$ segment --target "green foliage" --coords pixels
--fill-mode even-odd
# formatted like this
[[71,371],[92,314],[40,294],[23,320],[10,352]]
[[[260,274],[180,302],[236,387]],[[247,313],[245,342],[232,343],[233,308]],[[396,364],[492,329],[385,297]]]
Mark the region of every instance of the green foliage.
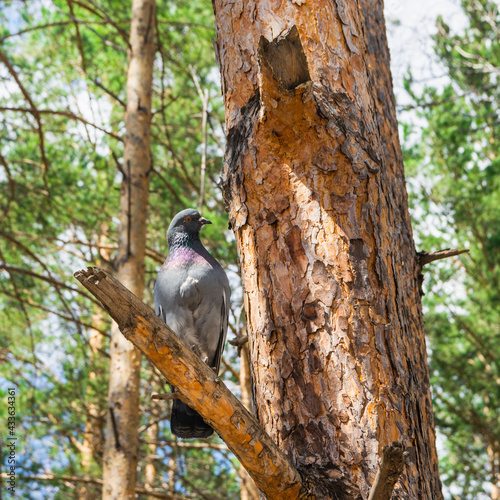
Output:
[[[130,7],[119,0],[37,1],[0,4],[0,48],[12,69],[0,62],[0,331],[1,389],[14,384],[19,390],[18,430],[22,451],[18,457],[24,479],[18,484],[18,494],[24,498],[78,498],[81,484],[69,481],[26,479],[49,472],[59,476],[89,475],[101,478],[101,451],[95,449],[91,465],[83,468],[81,446],[91,406],[102,426],[107,412],[107,361],[109,321],[71,276],[76,269],[97,264],[111,268],[116,254],[121,171],[120,159],[123,154],[124,111]],[[157,270],[166,254],[166,230],[171,217],[180,209],[198,204],[200,181],[202,103],[192,76],[196,75],[202,88],[211,91],[204,215],[215,223],[203,232],[208,245],[218,258],[230,265],[236,262],[235,242],[229,238],[221,194],[216,184],[222,166],[223,110],[211,40],[214,35],[212,5],[207,1],[158,0],[157,45],[153,87],[152,154],[154,163],[151,178],[145,301],[152,304],[152,291]],[[155,418],[160,419],[157,441],[165,444],[157,449],[155,487],[164,492],[168,474],[174,474],[174,490],[194,498],[234,498],[239,487],[233,457],[210,449],[175,449],[168,427],[168,405],[163,403],[159,417],[153,417],[150,397],[153,379],[156,392],[163,383],[144,360],[141,399],[142,416],[139,482],[144,482],[146,457],[151,453],[144,432]],[[39,113],[31,112],[26,93]],[[184,482],[184,470],[192,484]]]
[[406,151],[418,238],[424,250],[434,250],[449,247],[469,248],[471,254],[451,261],[434,264],[425,270],[425,290],[426,326],[431,348],[431,369],[435,400],[436,422],[440,432],[446,436],[445,451],[440,460],[443,481],[463,499],[489,498],[490,484],[500,481],[500,262],[500,160],[497,143],[500,132],[500,91],[497,81],[500,64],[500,17],[497,4],[486,0],[464,0],[461,4],[470,23],[463,33],[454,34],[441,18],[437,20],[438,32],[435,38],[437,55],[448,70],[451,83],[443,89],[426,88],[421,96],[412,94],[427,124],[417,145]]

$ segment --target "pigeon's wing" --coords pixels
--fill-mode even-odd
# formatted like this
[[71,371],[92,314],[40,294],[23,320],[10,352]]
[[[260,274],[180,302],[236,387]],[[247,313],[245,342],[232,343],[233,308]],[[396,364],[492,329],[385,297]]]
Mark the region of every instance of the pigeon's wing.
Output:
[[217,347],[212,364],[215,369],[216,373],[218,374],[220,367],[221,359],[225,344],[227,332],[228,325],[229,305],[229,296],[228,291],[225,286],[222,290],[222,301],[220,313],[220,326],[219,339]]
[[185,273],[176,270],[162,269],[158,275],[154,290],[155,308],[156,314],[175,332],[189,344],[193,344],[196,338],[194,332],[195,331],[193,314],[191,309],[192,303],[199,300],[196,285]]
[[222,353],[224,348],[228,323],[230,289],[227,277],[223,269],[213,258],[210,263],[202,265],[196,262],[182,269],[164,268],[159,273],[155,288],[155,305],[156,313],[182,338],[191,346],[196,346],[200,355],[209,365],[219,371]]

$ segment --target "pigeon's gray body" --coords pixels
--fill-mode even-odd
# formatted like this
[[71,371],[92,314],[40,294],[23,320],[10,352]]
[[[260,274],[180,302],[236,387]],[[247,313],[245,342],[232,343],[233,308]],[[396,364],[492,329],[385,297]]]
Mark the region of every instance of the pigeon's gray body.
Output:
[[[168,257],[159,272],[154,291],[156,314],[161,318],[202,357],[202,359],[218,373],[227,330],[229,308],[230,288],[226,274],[220,265],[203,246],[199,238],[199,232],[202,226],[210,222],[200,216],[198,212],[192,209],[187,209],[176,215],[170,224],[167,236],[169,248]],[[172,411],[171,424],[172,433],[183,438],[201,438],[210,436],[214,430],[205,423],[200,415],[179,400],[174,400]]]

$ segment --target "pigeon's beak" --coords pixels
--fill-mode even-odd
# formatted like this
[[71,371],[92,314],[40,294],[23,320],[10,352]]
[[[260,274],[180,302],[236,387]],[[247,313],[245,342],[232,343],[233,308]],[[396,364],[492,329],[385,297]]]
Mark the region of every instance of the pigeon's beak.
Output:
[[202,225],[211,224],[213,223],[209,220],[203,217],[200,217],[199,221],[200,221]]

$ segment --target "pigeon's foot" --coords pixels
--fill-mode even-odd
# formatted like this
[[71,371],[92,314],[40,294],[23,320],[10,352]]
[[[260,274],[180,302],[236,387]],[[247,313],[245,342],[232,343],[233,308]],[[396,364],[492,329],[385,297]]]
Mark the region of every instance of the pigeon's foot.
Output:
[[203,355],[201,351],[198,346],[193,344],[193,345],[190,346],[190,349],[196,354],[200,357],[201,357],[202,359]]

